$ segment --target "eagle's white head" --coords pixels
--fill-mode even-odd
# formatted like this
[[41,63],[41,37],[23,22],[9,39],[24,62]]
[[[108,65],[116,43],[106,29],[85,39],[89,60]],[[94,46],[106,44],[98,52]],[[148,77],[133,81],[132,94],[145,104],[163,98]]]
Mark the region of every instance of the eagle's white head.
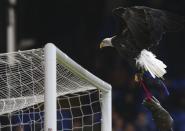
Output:
[[111,40],[112,40],[112,36],[111,38],[105,38],[100,44],[100,48],[107,47],[108,46],[113,47]]

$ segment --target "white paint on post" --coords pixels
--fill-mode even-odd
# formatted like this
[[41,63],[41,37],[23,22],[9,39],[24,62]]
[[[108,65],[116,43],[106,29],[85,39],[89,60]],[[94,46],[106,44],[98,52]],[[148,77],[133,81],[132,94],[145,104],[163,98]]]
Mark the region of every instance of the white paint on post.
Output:
[[111,89],[107,92],[102,92],[102,124],[101,128],[102,126],[102,131],[112,131],[112,93]]
[[8,15],[7,31],[7,52],[14,52],[16,47],[15,48],[16,44],[16,19],[15,8],[14,8],[16,4],[16,0],[9,0]]
[[45,52],[45,93],[44,97],[45,115],[44,120],[45,118],[44,125],[44,131],[57,131],[56,124],[57,119],[56,110],[56,95],[57,97],[56,88],[56,48],[53,44],[49,43],[45,46],[44,54]]

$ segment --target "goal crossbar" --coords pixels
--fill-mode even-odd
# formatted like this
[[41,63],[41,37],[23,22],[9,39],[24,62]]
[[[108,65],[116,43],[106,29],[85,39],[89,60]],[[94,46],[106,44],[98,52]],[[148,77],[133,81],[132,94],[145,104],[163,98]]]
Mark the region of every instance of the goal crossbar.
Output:
[[111,85],[105,82],[94,75],[82,67],[74,61],[64,53],[60,50],[57,47],[57,61],[62,64],[66,66],[66,68],[67,68],[73,72],[73,73],[77,73],[76,74],[84,79],[88,80],[87,81],[92,83],[96,87],[104,92],[109,92],[111,89]]

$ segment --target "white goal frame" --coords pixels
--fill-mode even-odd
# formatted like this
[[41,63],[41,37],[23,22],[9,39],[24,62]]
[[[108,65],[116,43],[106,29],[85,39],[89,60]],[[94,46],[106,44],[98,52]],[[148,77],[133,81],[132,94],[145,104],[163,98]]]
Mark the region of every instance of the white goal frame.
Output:
[[45,111],[44,131],[57,131],[57,125],[55,120],[57,120],[56,109],[56,99],[57,95],[56,90],[57,81],[56,76],[57,75],[56,66],[57,61],[68,68],[70,71],[82,78],[85,79],[90,82],[96,87],[102,91],[102,114],[101,127],[101,131],[112,131],[112,107],[111,90],[111,86],[86,70],[78,64],[75,62],[53,44],[49,43],[45,45],[44,50],[45,70],[45,93],[44,97]]

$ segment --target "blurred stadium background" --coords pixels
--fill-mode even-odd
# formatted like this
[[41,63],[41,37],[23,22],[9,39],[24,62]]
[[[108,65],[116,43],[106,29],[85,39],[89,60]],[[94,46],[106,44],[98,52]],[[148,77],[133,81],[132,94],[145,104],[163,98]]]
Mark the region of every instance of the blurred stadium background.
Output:
[[[104,37],[108,37],[114,35],[116,31],[116,23],[114,18],[111,13],[111,10],[116,7],[121,6],[143,5],[161,9],[176,13],[177,14],[185,16],[185,0],[180,0],[176,1],[172,0],[94,0],[80,0],[76,1],[68,0],[25,0],[17,0],[17,4],[15,5],[16,17],[16,50],[22,50],[43,47],[48,42],[55,43],[57,47],[58,47],[69,55],[73,59],[100,78],[110,83],[113,87],[113,110],[112,114],[113,120],[113,131],[156,131],[155,125],[151,119],[151,115],[141,104],[144,97],[143,90],[134,84],[131,77],[132,71],[126,62],[120,58],[114,49],[110,48],[99,50],[99,43]],[[165,81],[170,91],[170,96],[166,97],[158,93],[153,92],[161,102],[164,107],[169,111],[174,119],[174,131],[185,131],[185,52],[185,28],[183,30],[177,33],[168,33],[163,39],[159,47],[157,47],[157,54],[168,66],[167,70],[168,72],[165,77]],[[7,35],[6,28],[8,21],[7,15],[8,13],[7,9],[9,5],[7,0],[0,0],[0,53],[6,52]]]

